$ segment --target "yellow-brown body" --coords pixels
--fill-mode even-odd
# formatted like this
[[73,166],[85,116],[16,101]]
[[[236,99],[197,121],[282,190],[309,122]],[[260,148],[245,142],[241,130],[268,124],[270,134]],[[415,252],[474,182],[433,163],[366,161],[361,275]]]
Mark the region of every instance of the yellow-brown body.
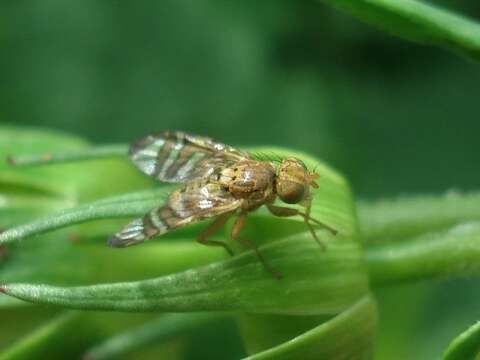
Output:
[[274,166],[267,162],[249,160],[237,163],[234,167],[225,168],[220,175],[219,181],[235,198],[244,200],[241,207],[244,210],[252,211],[264,204],[273,202],[275,198],[274,186],[276,175]]
[[[123,247],[134,245],[180,227],[214,217],[217,218],[196,238],[200,242],[207,245],[223,246],[233,256],[231,249],[225,242],[207,239],[213,232],[225,223],[230,216],[239,213],[232,229],[232,239],[240,241],[246,246],[255,251],[266,268],[276,276],[279,277],[266,261],[253,243],[245,239],[239,238],[239,234],[244,225],[247,214],[263,205],[267,206],[271,213],[277,216],[302,216],[314,238],[320,243],[310,222],[322,225],[335,234],[335,230],[310,217],[311,198],[310,187],[319,187],[314,181],[319,175],[309,172],[301,160],[294,157],[283,159],[276,166],[274,161],[254,160],[249,154],[208,138],[179,132],[166,131],[143,138],[131,145],[129,155],[132,161],[142,172],[163,182],[184,183],[183,187],[173,190],[164,203],[150,211],[141,218],[134,220],[109,240],[110,246]],[[299,204],[307,209],[304,213],[296,209],[276,206],[273,204],[277,197],[284,202],[290,204]]]

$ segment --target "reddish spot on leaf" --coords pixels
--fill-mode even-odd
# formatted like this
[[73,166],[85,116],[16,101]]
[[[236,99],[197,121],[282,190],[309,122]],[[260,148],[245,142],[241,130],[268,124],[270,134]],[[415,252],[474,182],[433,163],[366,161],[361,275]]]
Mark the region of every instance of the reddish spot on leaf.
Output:
[[1,260],[8,255],[9,251],[7,246],[5,245],[0,245],[0,260]]
[[11,165],[13,166],[16,165],[16,162],[13,156],[9,155],[7,155],[6,158],[6,162]]
[[81,240],[81,236],[77,233],[73,232],[75,233],[69,233],[67,236],[68,240],[72,242],[72,243],[76,243],[80,241]]

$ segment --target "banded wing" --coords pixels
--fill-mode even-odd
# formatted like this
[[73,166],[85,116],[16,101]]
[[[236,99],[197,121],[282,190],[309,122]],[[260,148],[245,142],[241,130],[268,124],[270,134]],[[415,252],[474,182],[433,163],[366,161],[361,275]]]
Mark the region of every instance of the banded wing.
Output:
[[235,199],[231,194],[218,184],[209,182],[204,180],[189,182],[186,186],[175,191],[171,194],[166,204],[158,208],[153,209],[142,218],[134,220],[130,223],[121,231],[108,240],[108,244],[113,247],[124,247],[134,245],[163,234],[173,229],[198,222],[202,220],[235,210],[240,207],[242,200]]
[[164,182],[185,182],[207,177],[212,174],[221,167],[227,166],[250,157],[246,154],[227,145],[217,142],[209,138],[192,135],[182,132],[166,131],[159,133],[150,135],[132,144],[129,151],[129,156],[136,167],[146,174]]

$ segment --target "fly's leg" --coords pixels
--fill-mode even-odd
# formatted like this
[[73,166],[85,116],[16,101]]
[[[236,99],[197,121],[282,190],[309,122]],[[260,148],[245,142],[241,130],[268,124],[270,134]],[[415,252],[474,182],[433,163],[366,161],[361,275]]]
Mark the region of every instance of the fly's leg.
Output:
[[242,230],[245,224],[246,220],[247,212],[241,212],[234,224],[232,229],[231,236],[233,240],[238,240],[241,244],[255,252],[260,261],[268,272],[270,272],[276,279],[280,280],[282,277],[281,273],[276,272],[266,260],[256,245],[247,239],[239,238],[240,231]]
[[227,213],[221,215],[215,219],[215,221],[210,224],[198,235],[196,240],[200,243],[204,245],[211,246],[222,246],[228,252],[230,256],[235,256],[232,250],[225,242],[221,241],[213,240],[209,240],[208,237],[210,236],[223,226],[228,219],[233,213]]
[[325,251],[326,247],[324,243],[320,241],[313,227],[308,220],[314,220],[307,214],[305,214],[296,209],[289,208],[276,206],[267,203],[267,207],[272,214],[279,217],[288,217],[295,216],[299,215],[303,217],[306,225],[315,240]]
[[325,249],[325,245],[318,238],[316,234],[315,230],[310,222],[313,222],[324,227],[328,230],[334,235],[336,235],[337,231],[329,226],[309,216],[310,210],[310,206],[307,207],[307,213],[304,213],[296,209],[276,206],[271,204],[267,204],[267,207],[273,215],[281,217],[302,216],[309,230],[313,237],[322,248]]

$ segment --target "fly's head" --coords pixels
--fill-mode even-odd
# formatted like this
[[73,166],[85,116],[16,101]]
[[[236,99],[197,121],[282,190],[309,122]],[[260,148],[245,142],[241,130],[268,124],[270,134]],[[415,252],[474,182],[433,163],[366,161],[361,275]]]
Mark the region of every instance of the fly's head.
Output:
[[318,184],[314,181],[320,176],[314,172],[310,173],[304,163],[299,159],[292,157],[282,160],[277,172],[275,187],[275,191],[282,201],[289,204],[293,204],[300,203],[304,204],[311,200],[310,187],[318,188]]

